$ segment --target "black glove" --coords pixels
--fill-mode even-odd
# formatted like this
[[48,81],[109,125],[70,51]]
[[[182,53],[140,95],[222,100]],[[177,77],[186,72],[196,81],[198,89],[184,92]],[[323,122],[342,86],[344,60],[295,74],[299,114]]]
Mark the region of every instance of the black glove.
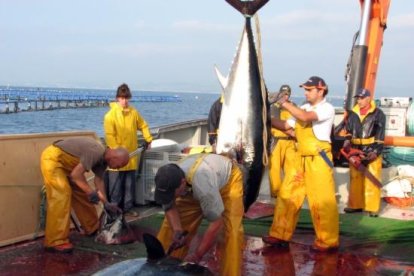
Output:
[[343,144],[343,148],[346,153],[349,153],[351,149],[351,141],[349,140],[345,140]]
[[275,103],[277,107],[278,107],[289,99],[289,93],[286,91],[282,91],[278,93],[270,93],[268,99],[270,104],[274,104]]
[[188,233],[188,231],[176,231],[173,236],[173,240],[168,250],[167,255],[168,255],[173,251],[182,247],[186,244],[186,237]]
[[87,195],[88,197],[89,202],[93,203],[94,204],[98,204],[100,200],[99,196],[98,195],[97,191],[94,191],[92,192]]
[[118,204],[107,202],[105,202],[104,205],[105,210],[112,215],[117,215],[122,213],[122,210],[116,205]]
[[369,152],[366,156],[366,160],[368,160],[370,162],[374,161],[378,156],[375,152],[371,151],[373,152]]
[[212,134],[210,135],[209,136],[209,143],[210,145],[214,145],[215,144],[217,139],[217,135],[216,134]]

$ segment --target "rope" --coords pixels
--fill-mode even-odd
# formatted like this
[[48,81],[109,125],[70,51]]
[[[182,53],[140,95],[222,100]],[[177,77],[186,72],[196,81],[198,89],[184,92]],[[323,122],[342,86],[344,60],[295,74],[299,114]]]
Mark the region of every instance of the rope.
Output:
[[389,162],[393,165],[403,165],[407,164],[414,165],[414,148],[404,147],[390,147],[388,152],[385,155],[387,161]]
[[268,134],[266,124],[267,126],[267,103],[266,101],[267,97],[267,93],[266,88],[263,77],[263,65],[261,47],[261,38],[260,25],[258,13],[257,12],[254,16],[255,22],[255,26],[257,38],[257,47],[256,47],[258,62],[259,71],[261,84],[262,98],[263,104],[262,121],[264,126],[263,136],[262,136],[264,148],[263,151],[262,161],[264,166],[267,166],[269,161],[268,158],[268,149],[267,145],[268,141]]

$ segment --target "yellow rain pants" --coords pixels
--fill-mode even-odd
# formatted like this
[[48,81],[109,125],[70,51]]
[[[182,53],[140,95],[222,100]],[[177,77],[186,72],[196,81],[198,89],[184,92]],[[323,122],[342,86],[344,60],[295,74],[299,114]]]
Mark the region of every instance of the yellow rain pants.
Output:
[[[292,173],[287,173],[288,170],[294,169],[294,158],[296,149],[295,148],[295,142],[292,137],[289,136],[285,133],[273,127],[271,130],[272,135],[276,140],[276,144],[272,150],[269,165],[269,175],[270,193],[272,197],[276,198],[282,182],[282,169],[283,171],[283,178],[288,175],[292,175]],[[292,115],[286,110],[281,108],[280,113],[280,119],[285,120],[289,119]]]
[[70,216],[71,208],[73,208],[86,234],[90,234],[96,231],[99,226],[97,212],[94,205],[88,201],[87,195],[75,184],[70,184],[68,177],[73,168],[79,163],[79,158],[73,156],[52,145],[45,149],[41,156],[41,169],[46,189],[47,203],[47,213],[44,246],[51,247],[69,242],[68,238],[70,225]]
[[277,139],[276,145],[272,151],[269,166],[270,193],[272,197],[276,197],[282,183],[282,169],[283,171],[283,178],[287,176],[292,175],[292,173],[288,173],[289,170],[294,170],[295,144],[294,140],[291,140],[286,137],[281,137]]
[[[220,240],[219,251],[220,256],[216,256],[221,259],[220,268],[220,275],[241,275],[242,254],[242,250],[244,235],[242,224],[242,218],[244,213],[243,198],[243,182],[241,170],[234,164],[228,182],[220,191],[221,196],[224,204],[224,211],[222,215],[224,219],[224,237]],[[194,197],[190,194],[176,199],[176,206],[180,215],[180,219],[183,229],[189,231],[189,238],[191,239],[196,235],[198,227],[203,219],[202,211],[199,202],[193,198]],[[166,251],[171,244],[173,232],[166,218],[165,217],[157,237],[161,242]],[[186,246],[173,252],[172,256],[182,259],[187,255],[189,248]]]
[[[360,172],[352,166],[350,166],[350,183],[348,205],[349,208],[358,209],[363,209],[369,212],[378,212],[380,207],[381,195],[381,189],[374,184]],[[370,172],[379,180],[381,181],[382,169],[382,156],[379,156],[372,162],[368,164],[367,169]]]
[[282,184],[276,202],[273,223],[269,232],[270,236],[287,241],[291,240],[293,234],[296,227],[300,209],[304,201],[305,196],[307,195],[314,228],[316,233],[315,245],[326,248],[329,247],[337,247],[339,244],[339,217],[335,195],[335,188],[333,176],[333,171],[319,154],[318,150],[324,150],[328,156],[332,161],[331,147],[330,143],[318,140],[313,133],[311,124],[305,124],[297,120],[295,130],[296,136],[298,141],[297,156],[295,164],[296,170],[294,177],[285,179]]

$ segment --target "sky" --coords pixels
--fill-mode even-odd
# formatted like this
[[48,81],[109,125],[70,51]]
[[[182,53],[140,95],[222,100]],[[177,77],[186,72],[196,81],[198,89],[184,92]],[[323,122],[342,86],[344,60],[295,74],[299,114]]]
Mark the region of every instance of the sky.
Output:
[[[150,91],[177,91],[219,93],[220,87],[214,72],[214,64],[226,75],[229,71],[245,22],[243,16],[223,0],[37,0],[0,0],[0,85],[23,86],[114,89],[122,83],[127,83],[133,90]],[[352,45],[352,39],[360,24],[360,4],[358,0],[301,0],[289,1],[271,0],[259,11],[264,78],[269,90],[278,90],[281,84],[290,84],[295,92],[302,93],[298,86],[313,75],[319,75],[329,84],[332,95],[345,95],[344,71]],[[390,7],[377,78],[376,96],[411,96],[414,89],[414,0],[393,0]]]

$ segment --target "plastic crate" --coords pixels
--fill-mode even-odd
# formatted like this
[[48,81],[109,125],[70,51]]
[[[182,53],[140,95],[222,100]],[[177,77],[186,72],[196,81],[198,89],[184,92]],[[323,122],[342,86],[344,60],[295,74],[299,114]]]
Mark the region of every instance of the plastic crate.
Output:
[[137,175],[138,179],[137,183],[135,201],[136,204],[144,205],[150,203],[148,202],[154,201],[155,185],[154,179],[158,169],[162,166],[168,163],[175,162],[180,160],[186,156],[186,154],[172,152],[150,151],[146,151],[143,157],[144,159],[142,165],[141,174]]

